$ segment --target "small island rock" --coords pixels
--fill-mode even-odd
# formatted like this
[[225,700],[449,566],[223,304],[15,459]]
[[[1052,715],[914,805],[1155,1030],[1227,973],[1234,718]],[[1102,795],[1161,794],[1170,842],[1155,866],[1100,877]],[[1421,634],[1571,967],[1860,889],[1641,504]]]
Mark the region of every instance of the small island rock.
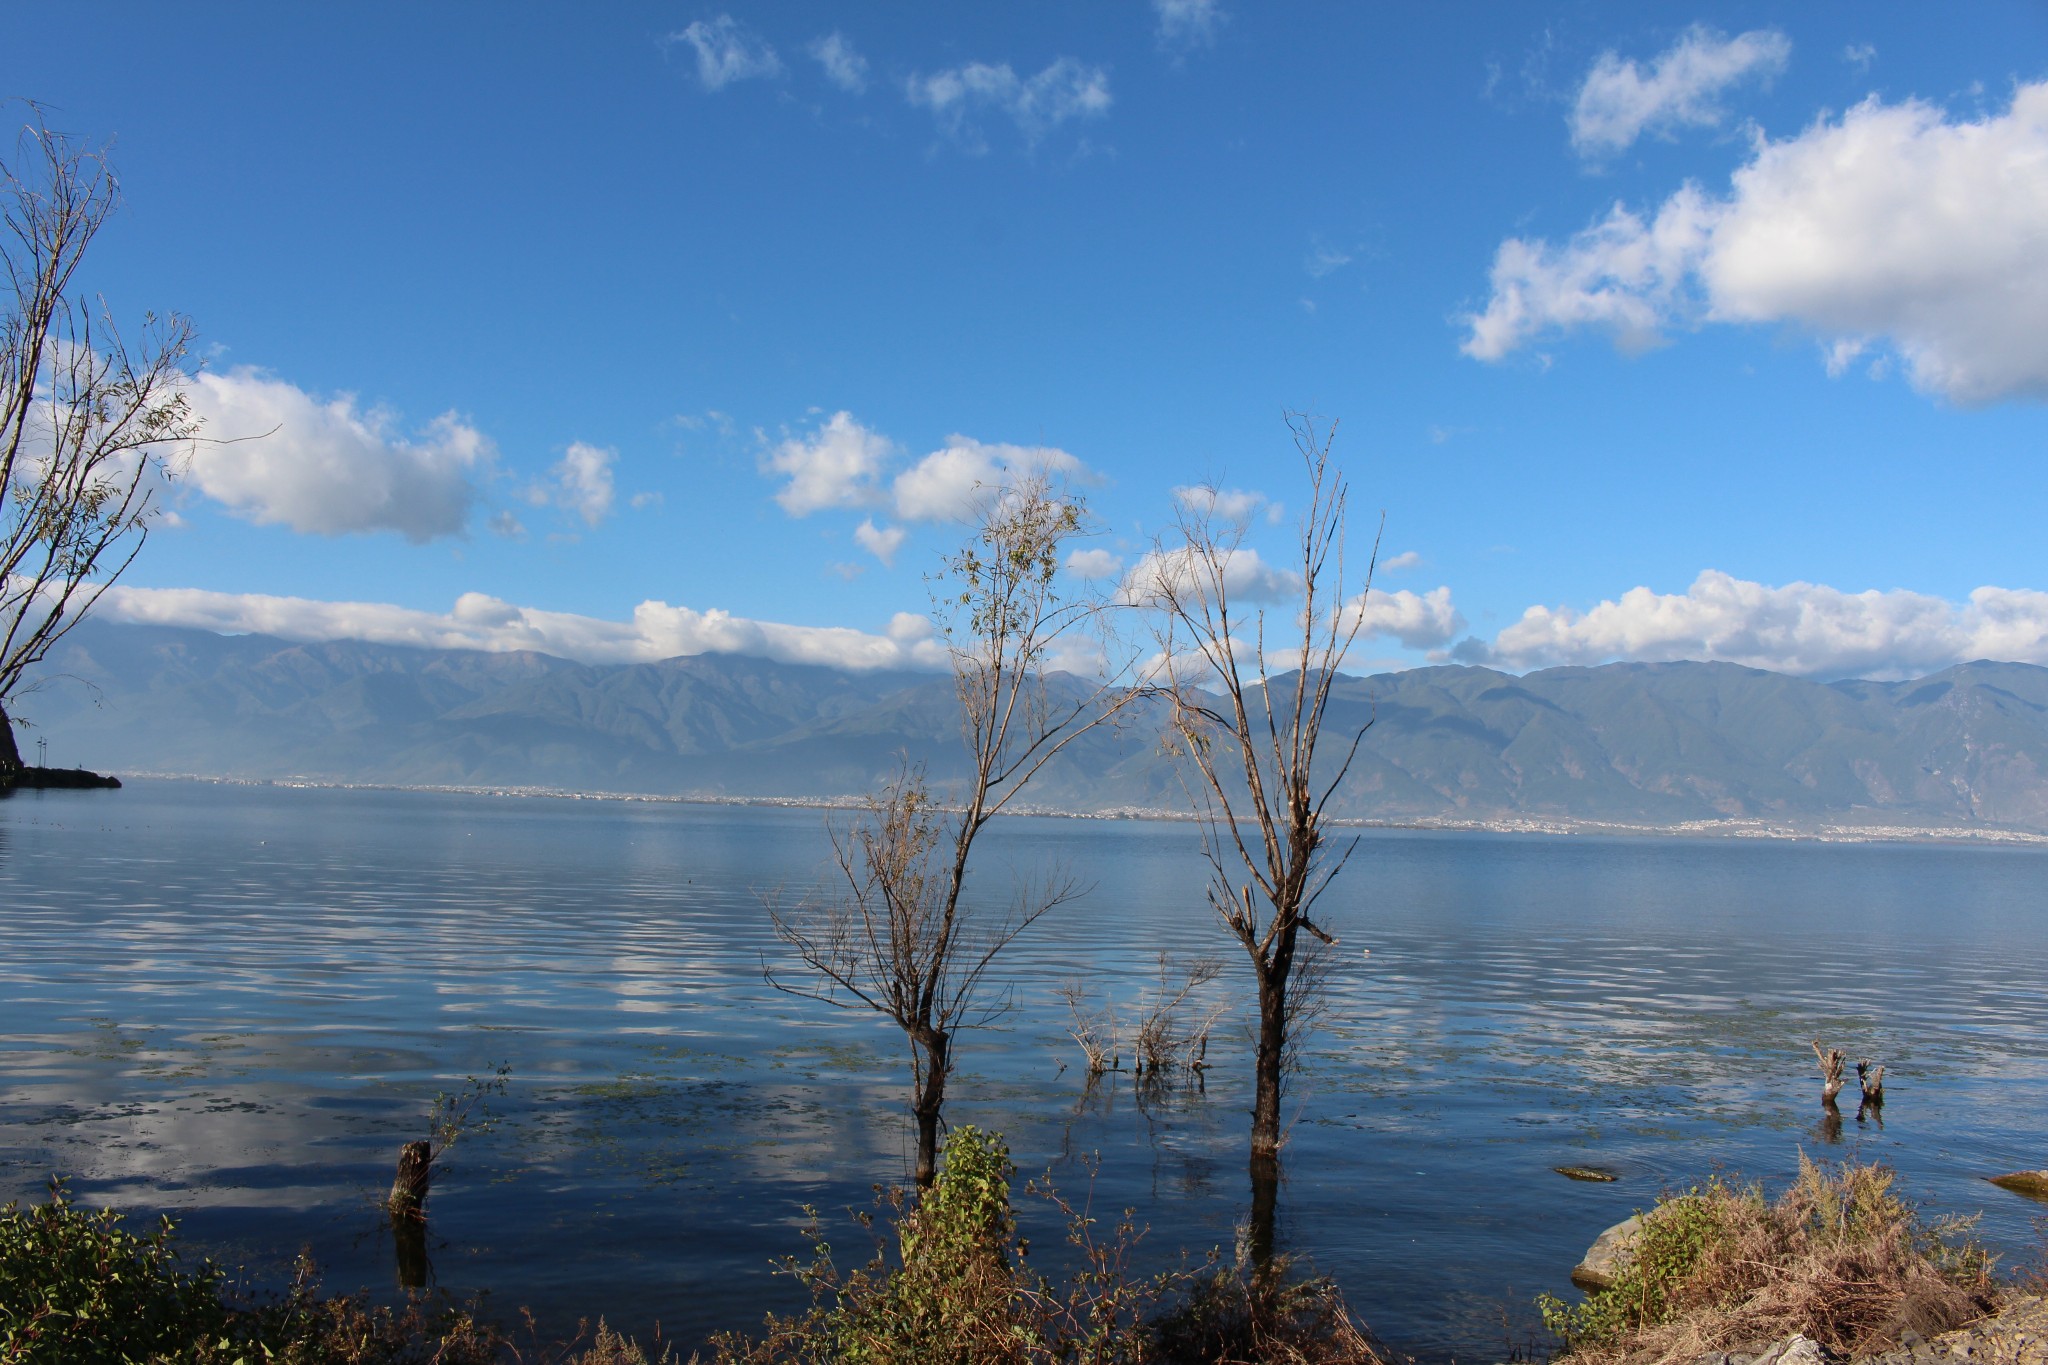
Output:
[[2021,1195],[2039,1199],[2048,1199],[2048,1170],[2015,1172],[1986,1178],[1993,1184]]

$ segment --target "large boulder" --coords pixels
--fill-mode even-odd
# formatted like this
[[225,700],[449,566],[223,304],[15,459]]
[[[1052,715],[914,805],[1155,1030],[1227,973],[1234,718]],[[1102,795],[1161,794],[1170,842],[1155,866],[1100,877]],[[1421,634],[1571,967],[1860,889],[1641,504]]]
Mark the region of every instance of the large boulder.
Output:
[[1571,1281],[1584,1290],[1595,1291],[1610,1287],[1626,1262],[1633,1254],[1633,1248],[1642,1227],[1642,1215],[1636,1215],[1603,1231],[1578,1265],[1571,1272]]

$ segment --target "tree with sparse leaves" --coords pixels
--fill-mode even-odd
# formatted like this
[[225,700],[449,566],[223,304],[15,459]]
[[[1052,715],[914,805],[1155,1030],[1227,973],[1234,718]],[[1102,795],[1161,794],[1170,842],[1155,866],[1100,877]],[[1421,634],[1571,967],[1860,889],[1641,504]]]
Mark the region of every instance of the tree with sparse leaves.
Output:
[[193,330],[185,318],[145,316],[136,342],[123,337],[102,300],[83,295],[77,278],[88,247],[119,202],[118,184],[103,153],[51,129],[34,107],[10,158],[0,160],[0,259],[8,289],[0,326],[0,787],[10,783],[23,767],[8,706],[33,668],[133,561],[148,533],[159,489],[171,472],[168,454],[197,430],[184,393]]
[[1183,497],[1177,527],[1155,547],[1129,589],[1134,601],[1155,613],[1162,675],[1156,690],[1170,705],[1170,738],[1185,764],[1210,874],[1208,899],[1251,965],[1256,1006],[1251,1154],[1254,1200],[1251,1247],[1257,1259],[1270,1259],[1278,1156],[1284,1137],[1281,1103],[1288,1065],[1316,1000],[1321,951],[1337,941],[1311,918],[1311,910],[1356,846],[1355,838],[1333,846],[1325,810],[1350,768],[1366,729],[1326,735],[1324,727],[1332,686],[1363,626],[1377,550],[1376,540],[1355,599],[1346,601],[1347,483],[1330,457],[1335,428],[1292,414],[1288,423],[1308,478],[1306,506],[1299,521],[1291,614],[1269,637],[1267,611],[1238,612],[1241,565],[1250,562],[1248,519],[1221,515],[1216,495]]
[[966,885],[976,840],[1042,769],[1071,742],[1111,717],[1124,694],[1103,683],[1077,686],[1047,678],[1053,650],[1087,626],[1092,604],[1063,598],[1056,581],[1064,547],[1082,532],[1081,500],[1041,475],[981,491],[974,533],[946,562],[934,594],[952,665],[970,769],[960,790],[933,792],[921,768],[906,763],[870,800],[852,826],[833,831],[837,893],[790,910],[771,907],[774,929],[805,970],[798,976],[768,974],[784,990],[881,1014],[902,1031],[911,1052],[916,1181],[928,1186],[934,1175],[943,1107],[957,1033],[999,1016],[1007,1001],[987,980],[999,954],[1034,922],[1078,893],[1078,883],[1056,870],[1038,881],[1022,880],[1000,901]]

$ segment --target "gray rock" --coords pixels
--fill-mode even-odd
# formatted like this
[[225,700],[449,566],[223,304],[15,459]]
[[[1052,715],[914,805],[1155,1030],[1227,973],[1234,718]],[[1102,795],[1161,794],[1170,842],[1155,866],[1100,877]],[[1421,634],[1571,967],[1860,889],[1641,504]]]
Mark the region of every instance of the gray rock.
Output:
[[1581,1288],[1591,1291],[1608,1288],[1633,1252],[1633,1247],[1642,1225],[1641,1215],[1636,1215],[1607,1229],[1598,1237],[1581,1262],[1571,1273],[1571,1281]]
[[1756,1359],[1755,1365],[1830,1365],[1832,1357],[1819,1343],[1801,1333],[1795,1333],[1773,1345]]

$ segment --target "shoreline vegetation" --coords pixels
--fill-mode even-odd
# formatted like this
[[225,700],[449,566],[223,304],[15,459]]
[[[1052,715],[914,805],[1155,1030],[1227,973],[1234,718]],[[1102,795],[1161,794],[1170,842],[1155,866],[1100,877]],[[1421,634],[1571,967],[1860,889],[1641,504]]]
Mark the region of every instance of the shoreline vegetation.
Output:
[[[809,1257],[787,1256],[777,1266],[809,1295],[808,1308],[766,1318],[758,1332],[722,1332],[685,1358],[658,1336],[644,1344],[586,1319],[568,1341],[548,1341],[530,1314],[508,1329],[471,1302],[420,1290],[387,1307],[359,1294],[323,1294],[316,1267],[302,1254],[285,1289],[262,1294],[211,1261],[184,1261],[169,1216],[139,1234],[116,1211],[80,1209],[57,1180],[46,1203],[0,1208],[0,1360],[10,1365],[145,1361],[193,1365],[511,1365],[926,1365],[1397,1365],[1401,1358],[1373,1339],[1335,1284],[1282,1257],[1260,1267],[1209,1257],[1147,1272],[1132,1212],[1104,1218],[1037,1179],[1022,1188],[1060,1213],[1076,1269],[1058,1280],[1038,1272],[1012,1212],[1017,1173],[1000,1136],[963,1125],[949,1136],[936,1182],[920,1194],[878,1187],[876,1211],[853,1215],[873,1241],[867,1260],[851,1268],[838,1261],[815,1209],[806,1209]],[[1816,1164],[1802,1157],[1798,1175],[1778,1197],[1724,1177],[1661,1197],[1644,1215],[1610,1282],[1573,1304],[1546,1294],[1536,1300],[1559,1365],[1793,1365],[1986,1357],[2022,1365],[2048,1357],[2048,1342],[2031,1325],[2044,1311],[2042,1276],[2001,1283],[1968,1218],[1925,1219],[1895,1191],[1893,1173],[1881,1164]],[[1522,1362],[1546,1356],[1534,1341],[1510,1353]]]
[[[2048,834],[1998,825],[1939,825],[1807,823],[1736,817],[1661,825],[1580,819],[1519,817],[1380,820],[1331,817],[1325,822],[1333,828],[1441,833],[1479,833],[1631,838],[1704,838],[1833,843],[1915,843],[2003,847],[2048,848]],[[498,784],[441,784],[357,783],[296,776],[268,779],[179,772],[134,771],[130,778],[232,786],[347,791],[386,791],[513,798],[835,811],[864,809],[868,796],[812,797],[747,796],[698,793],[645,793]],[[1187,810],[1130,806],[1089,812],[1018,803],[1007,813],[1038,818],[1122,822],[1199,823]],[[48,783],[52,786],[120,786],[119,779],[106,778],[94,783]]]

